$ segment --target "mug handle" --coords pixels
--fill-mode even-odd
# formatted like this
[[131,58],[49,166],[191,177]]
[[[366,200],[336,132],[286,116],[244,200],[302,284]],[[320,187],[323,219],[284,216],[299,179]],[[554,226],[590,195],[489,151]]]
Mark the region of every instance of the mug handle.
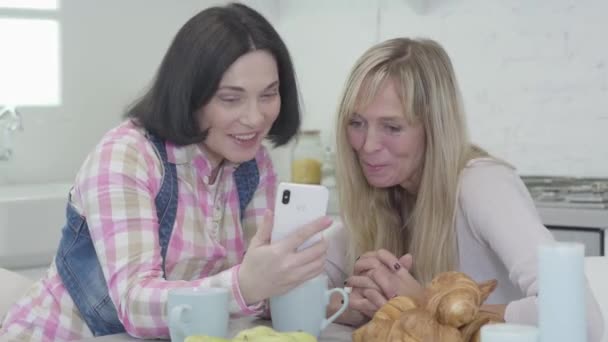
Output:
[[340,288],[334,288],[326,291],[326,302],[329,302],[332,293],[339,292],[343,299],[343,303],[339,310],[336,311],[332,316],[328,318],[323,320],[321,326],[321,330],[323,330],[330,324],[347,309],[349,302],[349,295],[344,289]]
[[177,326],[178,330],[182,335],[186,335],[186,327],[183,322],[182,317],[184,313],[192,310],[192,306],[183,304],[182,305],[178,305],[174,307],[170,310],[169,317],[169,327],[173,326]]

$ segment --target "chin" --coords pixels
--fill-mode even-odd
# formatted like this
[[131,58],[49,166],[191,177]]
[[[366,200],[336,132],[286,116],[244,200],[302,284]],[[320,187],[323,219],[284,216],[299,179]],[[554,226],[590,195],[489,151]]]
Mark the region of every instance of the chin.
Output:
[[231,162],[234,163],[239,164],[254,159],[257,153],[257,149],[255,152],[247,153],[230,153],[226,154],[225,158]]
[[369,185],[370,185],[377,188],[389,188],[395,185],[394,183],[384,179],[380,179],[366,178]]

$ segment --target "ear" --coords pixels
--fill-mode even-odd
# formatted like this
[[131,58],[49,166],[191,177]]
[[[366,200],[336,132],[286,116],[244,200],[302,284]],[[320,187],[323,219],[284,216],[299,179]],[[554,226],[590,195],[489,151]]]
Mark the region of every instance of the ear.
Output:
[[484,303],[492,292],[496,289],[497,285],[497,281],[496,279],[492,279],[478,284],[480,290],[481,296],[481,298],[480,305]]

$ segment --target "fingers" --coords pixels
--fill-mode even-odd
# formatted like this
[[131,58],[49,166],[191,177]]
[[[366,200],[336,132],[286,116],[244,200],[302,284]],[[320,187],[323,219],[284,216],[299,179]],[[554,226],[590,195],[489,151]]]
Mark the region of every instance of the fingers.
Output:
[[382,249],[378,250],[377,255],[378,260],[388,268],[393,270],[397,272],[403,268],[403,266],[399,261],[393,254],[386,250]]
[[285,239],[280,242],[281,248],[285,248],[286,250],[291,251],[296,249],[305,242],[316,234],[321,232],[329,227],[332,223],[332,219],[328,217],[322,217],[310,223],[299,228],[295,231],[287,236]]
[[379,308],[368,299],[354,293],[349,297],[349,308],[360,312],[369,318],[373,317],[373,316],[378,309]]
[[397,293],[398,287],[401,280],[395,275],[393,271],[386,268],[387,267],[383,267],[375,270],[371,272],[369,277],[376,283],[381,290],[385,297],[390,298],[394,297]]
[[366,252],[359,257],[355,263],[354,274],[357,275],[365,274],[381,265],[383,265],[388,268],[397,271],[402,268],[409,272],[413,265],[413,259],[411,254],[406,254],[398,259],[391,253],[383,249],[376,251]]
[[369,300],[375,307],[379,308],[386,304],[388,300],[383,294],[376,290],[372,289],[365,289],[363,292],[363,296]]
[[358,259],[360,258],[375,257],[376,255],[376,251],[368,251],[361,255]]
[[[382,249],[378,251],[378,260],[387,268],[393,271],[399,278],[403,282],[410,283],[413,279],[413,278],[406,267],[391,253]],[[407,254],[403,257],[407,263],[410,263],[411,256],[407,258]]]
[[352,276],[347,279],[346,285],[351,286],[349,287],[357,288],[372,289],[377,291],[381,291],[380,287],[370,278],[366,276]]
[[372,256],[366,257],[362,256],[355,262],[354,269],[354,274],[358,275],[363,274],[371,270],[373,270],[379,267],[383,266],[376,256]]
[[408,254],[403,255],[399,260],[399,261],[402,265],[404,267],[410,272],[413,266],[413,259],[412,255],[408,253]]
[[262,225],[257,228],[256,234],[252,237],[249,248],[256,247],[269,244],[271,238],[273,223],[273,212],[270,210],[266,210],[264,213],[263,221]]
[[324,256],[309,263],[304,264],[298,267],[293,268],[286,276],[290,278],[289,281],[292,284],[300,284],[321,274],[324,272],[325,260]]
[[297,252],[289,256],[290,257],[294,258],[294,264],[299,265],[305,264],[321,258],[325,257],[328,247],[328,243],[323,237],[321,240],[315,243],[311,246],[307,248]]

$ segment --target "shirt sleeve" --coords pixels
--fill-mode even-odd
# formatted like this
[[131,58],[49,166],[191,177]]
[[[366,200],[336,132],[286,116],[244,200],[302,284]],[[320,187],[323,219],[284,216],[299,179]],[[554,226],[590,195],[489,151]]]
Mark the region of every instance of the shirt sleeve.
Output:
[[234,314],[249,314],[250,309],[244,306],[238,285],[238,265],[211,276],[191,281],[179,280],[164,280],[162,269],[162,260],[159,243],[159,230],[154,199],[160,185],[161,165],[151,145],[143,135],[117,135],[105,138],[85,162],[76,181],[75,201],[86,218],[90,232],[107,284],[110,296],[118,312],[118,317],[130,335],[140,338],[165,338],[169,336],[166,305],[169,290],[176,288],[195,287],[221,287],[231,289],[230,311]]
[[[464,170],[459,197],[460,204],[472,230],[479,240],[485,242],[504,264],[509,273],[509,278],[524,295],[522,299],[507,303],[505,318],[507,322],[526,324],[537,324],[538,316],[537,303],[538,285],[537,281],[538,271],[538,262],[537,249],[542,244],[555,242],[554,238],[542,223],[529,192],[515,171],[505,165],[494,163],[488,163]],[[592,341],[597,341],[603,329],[599,308],[587,284],[587,301],[588,333]]]

